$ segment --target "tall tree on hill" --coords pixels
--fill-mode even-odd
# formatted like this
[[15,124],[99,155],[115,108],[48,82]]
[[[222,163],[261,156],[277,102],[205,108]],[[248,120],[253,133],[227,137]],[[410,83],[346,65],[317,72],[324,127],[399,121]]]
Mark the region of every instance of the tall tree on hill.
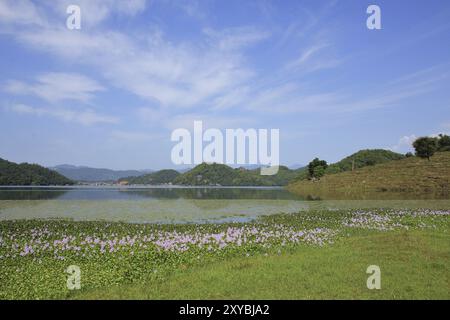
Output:
[[325,170],[328,166],[327,162],[325,160],[321,160],[317,158],[314,158],[308,165],[308,169],[309,177],[312,178],[318,178],[322,177],[325,173]]
[[426,158],[430,161],[430,157],[438,150],[438,140],[437,138],[427,137],[420,137],[414,141],[413,146],[415,149],[416,155],[422,158]]

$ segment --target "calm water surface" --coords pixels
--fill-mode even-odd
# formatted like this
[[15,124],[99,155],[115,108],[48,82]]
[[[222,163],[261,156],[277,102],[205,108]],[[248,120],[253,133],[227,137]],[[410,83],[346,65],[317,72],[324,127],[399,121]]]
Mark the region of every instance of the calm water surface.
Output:
[[257,216],[265,214],[286,213],[296,212],[306,208],[303,199],[281,188],[224,188],[140,187],[22,187],[0,187],[0,220],[44,218],[62,218],[78,220],[103,220],[137,222],[166,222],[247,221]]
[[422,201],[313,201],[308,201],[308,198],[295,195],[282,188],[250,187],[211,187],[207,188],[201,187],[0,187],[0,220],[25,219],[59,219],[124,221],[130,222],[169,223],[212,222],[243,222],[251,220],[261,215],[301,212],[315,208],[337,209],[342,208],[390,207],[401,208],[409,207],[450,208],[450,200]]

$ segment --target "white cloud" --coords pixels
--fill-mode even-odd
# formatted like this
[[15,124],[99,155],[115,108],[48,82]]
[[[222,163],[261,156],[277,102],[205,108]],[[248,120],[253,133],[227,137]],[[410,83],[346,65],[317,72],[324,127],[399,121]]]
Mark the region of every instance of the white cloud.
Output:
[[212,105],[214,110],[221,110],[230,108],[238,106],[244,107],[248,100],[250,96],[250,87],[246,86],[244,87],[239,87],[232,90],[227,91],[226,93],[215,98]]
[[203,31],[212,41],[214,45],[218,47],[220,50],[229,51],[238,49],[246,47],[259,42],[266,39],[270,36],[270,33],[266,31],[263,31],[253,27],[245,26],[247,27],[240,27],[230,28],[218,31],[210,28],[205,28]]
[[95,112],[93,110],[87,109],[83,111],[75,111],[65,108],[39,108],[21,104],[18,104],[5,108],[11,111],[20,114],[28,115],[45,116],[51,116],[63,121],[77,123],[88,126],[97,124],[101,123],[105,123],[114,124],[119,122],[118,118],[106,115],[102,115]]
[[29,83],[13,80],[8,81],[4,87],[4,90],[12,94],[27,95],[34,95],[52,103],[65,100],[74,100],[84,102],[91,100],[96,92],[104,90],[104,88],[94,80],[79,74],[67,73],[46,73],[37,77],[35,83]]
[[390,149],[393,151],[398,152],[403,152],[412,151],[413,149],[412,145],[413,143],[417,138],[417,136],[413,134],[412,135],[406,136],[404,136],[399,139],[397,144],[389,148]]
[[21,25],[30,26],[34,25],[43,26],[46,20],[41,11],[31,1],[27,0],[2,0],[0,3],[0,25],[10,24],[15,25]]
[[[172,42],[165,39],[163,33],[157,28],[151,28],[152,35],[136,34],[131,35],[113,31],[108,31],[92,28],[87,32],[73,32],[60,23],[50,23],[32,29],[20,28],[2,30],[11,34],[21,43],[34,49],[47,52],[67,62],[86,65],[94,68],[106,79],[116,86],[131,92],[140,97],[160,104],[166,107],[191,107],[215,98],[219,94],[238,87],[254,75],[251,69],[246,66],[242,50],[267,38],[270,34],[250,26],[218,30],[206,29],[203,33],[204,37],[196,43]],[[103,0],[65,0],[57,2],[46,0],[45,4],[56,12],[59,19],[66,16],[65,8],[69,3],[81,5],[82,21],[88,20],[94,26],[114,14],[136,14],[146,9],[146,1],[142,0],[123,1]],[[7,2],[4,12],[9,12],[13,6],[13,2]],[[47,22],[57,20],[48,13],[44,18]],[[22,84],[14,83],[15,89],[25,89]],[[33,6],[32,2],[27,2],[30,11]]]
[[342,61],[339,59],[337,59],[333,53],[323,50],[332,46],[330,44],[322,41],[322,42],[313,45],[304,49],[303,50],[299,57],[287,63],[284,68],[286,71],[295,72],[299,71],[304,73],[308,73],[313,72],[318,70],[334,68],[340,65]]
[[[18,29],[11,33],[22,43],[34,49],[50,53],[66,62],[88,66],[112,84],[150,102],[169,113],[176,108],[188,108],[201,107],[207,109],[220,110],[235,108],[272,113],[295,113],[309,111],[351,112],[361,110],[392,106],[407,98],[432,90],[434,84],[442,79],[410,85],[403,84],[384,88],[383,94],[360,98],[353,93],[321,92],[303,87],[292,80],[290,72],[298,74],[336,66],[341,62],[333,55],[331,42],[321,39],[313,41],[311,46],[302,47],[300,56],[288,63],[281,73],[273,75],[274,80],[258,78],[258,74],[246,60],[245,49],[269,38],[272,34],[251,26],[232,28],[222,30],[204,29],[202,39],[196,42],[172,42],[167,39],[162,31],[156,27],[151,29],[152,35],[135,34],[131,35],[120,32],[93,29],[88,32],[73,32],[60,25],[44,26],[36,30]],[[32,92],[48,100],[75,99],[76,92],[68,92],[61,88],[62,93],[58,95],[51,90],[37,90],[40,84],[25,84],[21,82],[12,82],[9,89],[13,92],[27,91]],[[128,10],[129,14],[137,14],[145,9],[145,1],[135,1]],[[98,91],[78,90],[78,100],[86,102]],[[87,7],[91,5],[92,11],[98,7],[98,14],[103,17],[103,2],[86,2]],[[120,14],[116,2],[105,15],[105,19],[113,14]]]
[[[296,84],[291,83],[273,86],[260,86],[261,79],[256,78],[257,74],[246,62],[245,49],[269,38],[271,33],[251,26],[245,26],[220,30],[204,29],[202,34],[207,36],[197,43],[170,42],[164,38],[163,32],[155,28],[151,30],[156,36],[152,38],[140,35],[129,36],[119,32],[110,31],[104,32],[72,32],[63,27],[42,28],[37,32],[24,30],[14,33],[18,40],[26,45],[38,50],[43,50],[72,63],[81,63],[95,68],[101,75],[115,86],[126,90],[159,106],[167,109],[176,108],[191,108],[201,105],[217,110],[237,107],[270,112],[295,112],[316,107],[320,102],[322,94],[312,94],[300,90]],[[328,67],[334,64],[332,59],[320,59],[316,61],[315,56],[329,44],[320,44],[306,50],[296,63],[306,65],[311,70]],[[328,103],[330,94],[323,94]]]
[[175,7],[180,9],[188,16],[194,18],[200,19],[204,19],[207,17],[207,13],[201,5],[205,5],[205,1],[203,0],[197,1],[199,0],[165,0],[164,3],[169,3]]
[[[235,44],[227,44],[227,49],[222,50],[215,47],[216,42],[205,45],[195,45],[180,43],[176,45],[164,40],[147,43],[141,39],[134,39],[118,32],[88,33],[72,32],[63,28],[58,29],[44,29],[38,32],[23,31],[16,34],[19,41],[38,50],[44,50],[71,62],[80,63],[95,67],[107,79],[116,86],[127,90],[140,97],[153,101],[157,101],[162,105],[168,107],[190,107],[206,101],[226,90],[238,87],[252,76],[253,72],[244,65],[241,53],[234,51],[229,52],[230,46],[236,46],[238,41],[241,45],[244,40],[226,40]],[[240,36],[247,39],[245,35]]]
[[295,60],[288,63],[288,67],[290,68],[294,68],[299,67],[303,65],[322,49],[328,46],[327,44],[322,44],[320,45],[315,45],[308,48],[301,53],[300,57]]

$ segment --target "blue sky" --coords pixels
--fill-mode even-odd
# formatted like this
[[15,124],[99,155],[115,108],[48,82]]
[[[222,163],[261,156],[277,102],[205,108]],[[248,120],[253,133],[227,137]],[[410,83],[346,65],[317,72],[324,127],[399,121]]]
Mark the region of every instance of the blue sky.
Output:
[[[17,162],[33,162],[48,166],[65,163],[117,169],[154,169],[172,167],[170,133],[177,128],[192,128],[193,120],[202,120],[205,126],[217,128],[280,128],[280,163],[285,164],[306,164],[316,155],[332,163],[362,148],[386,148],[401,152],[410,151],[410,144],[415,137],[450,131],[450,2],[446,0],[416,1],[349,0],[345,1],[233,1],[131,0],[127,1],[63,0],[0,0],[0,157]],[[66,25],[66,8],[71,3],[81,7],[81,30],[67,30]],[[366,9],[372,3],[381,7],[382,30],[368,30]]]

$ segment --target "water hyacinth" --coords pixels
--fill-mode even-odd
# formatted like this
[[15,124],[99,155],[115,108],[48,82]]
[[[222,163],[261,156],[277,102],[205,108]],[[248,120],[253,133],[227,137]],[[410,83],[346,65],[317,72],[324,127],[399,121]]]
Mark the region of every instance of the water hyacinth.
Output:
[[[427,218],[442,217],[449,216],[450,212],[449,210],[432,210],[428,209],[408,210],[356,210],[352,212],[349,218],[343,221],[342,225],[346,227],[355,228],[372,229],[380,231],[386,231],[398,229],[408,229],[409,227],[404,220],[409,218],[414,219]],[[419,228],[434,227],[428,224],[423,221],[420,221],[414,225]]]
[[406,209],[368,209],[364,210],[334,210],[301,212],[297,214],[283,214],[261,217],[254,221],[242,223],[165,225],[97,222],[80,222],[56,220],[36,220],[0,221],[0,298],[26,298],[59,297],[67,293],[65,268],[73,264],[78,265],[87,277],[83,283],[85,287],[92,288],[129,282],[147,280],[152,277],[161,277],[182,266],[236,256],[248,257],[260,254],[264,257],[271,255],[279,255],[296,247],[309,246],[329,246],[359,229],[365,229],[377,232],[390,232],[394,230],[407,230],[431,228],[448,232],[450,210]]
[[70,235],[63,235],[55,239],[51,237],[58,236],[58,232],[49,232],[49,226],[45,226],[41,229],[32,229],[29,235],[7,234],[10,239],[9,243],[3,244],[7,249],[7,257],[18,255],[22,257],[32,256],[37,257],[52,253],[55,259],[63,260],[65,254],[88,256],[94,254],[102,255],[123,252],[130,252],[134,250],[156,250],[170,251],[182,253],[192,248],[203,249],[210,252],[224,249],[230,247],[255,246],[270,247],[276,244],[282,245],[304,243],[314,245],[323,245],[330,242],[335,234],[333,230],[325,228],[317,228],[309,230],[297,230],[289,226],[279,225],[270,226],[263,224],[247,226],[231,226],[220,232],[206,232],[200,229],[189,231],[174,231],[152,230],[145,232],[141,230],[135,234],[129,234],[119,237],[115,233],[98,236]]
[[[357,210],[338,213],[340,217],[338,223],[333,226],[325,226],[326,222],[323,217],[302,213],[295,215],[289,215],[296,224],[267,222],[263,220],[258,222],[210,227],[206,225],[193,225],[167,230],[148,225],[124,225],[126,233],[113,232],[109,230],[112,224],[108,223],[98,223],[91,234],[84,232],[70,233],[65,221],[57,225],[41,222],[41,226],[23,230],[3,227],[0,239],[1,259],[16,257],[38,257],[52,255],[55,259],[62,260],[67,255],[86,257],[97,255],[116,254],[122,252],[133,255],[135,251],[155,250],[183,253],[193,249],[211,252],[220,251],[228,248],[253,247],[269,248],[275,246],[281,246],[303,244],[320,246],[331,243],[343,228],[359,228],[386,231],[397,229],[408,229],[409,225],[403,221],[409,218],[449,217],[449,210]],[[424,221],[420,221],[416,226],[423,228],[431,226]],[[21,222],[12,222],[13,225]]]

